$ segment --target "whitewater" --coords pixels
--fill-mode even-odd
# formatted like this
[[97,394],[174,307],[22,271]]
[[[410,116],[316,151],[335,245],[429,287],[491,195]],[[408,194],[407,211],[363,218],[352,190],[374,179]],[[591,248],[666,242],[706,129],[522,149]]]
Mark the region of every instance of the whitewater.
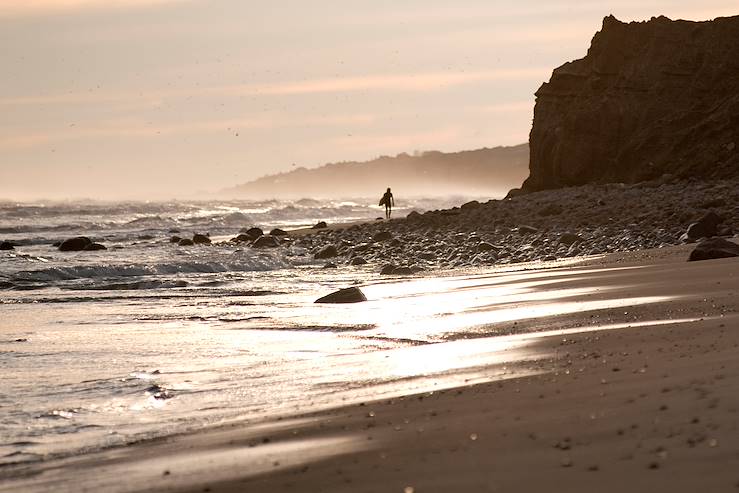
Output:
[[[330,201],[301,200],[120,203],[98,202],[0,203],[0,241],[12,242],[16,249],[0,253],[0,466],[32,463],[194,430],[234,420],[279,415],[408,389],[444,386],[443,377],[424,382],[424,377],[438,372],[427,363],[408,367],[414,346],[440,338],[432,329],[414,334],[397,326],[398,320],[431,326],[439,307],[411,302],[420,294],[444,291],[437,281],[407,283],[380,279],[376,266],[327,268],[304,249],[291,246],[274,249],[254,249],[227,242],[242,229],[252,227],[294,229],[309,227],[320,221],[339,223],[376,220],[382,213],[374,198]],[[371,300],[360,307],[313,305],[314,299],[333,290],[359,284]],[[449,207],[470,198],[399,200],[395,214]],[[108,247],[102,251],[60,252],[52,243],[83,234]],[[196,233],[209,234],[215,245],[179,246],[170,242],[171,235],[188,236]],[[469,365],[479,349],[464,352]],[[385,350],[383,359],[367,357]]]

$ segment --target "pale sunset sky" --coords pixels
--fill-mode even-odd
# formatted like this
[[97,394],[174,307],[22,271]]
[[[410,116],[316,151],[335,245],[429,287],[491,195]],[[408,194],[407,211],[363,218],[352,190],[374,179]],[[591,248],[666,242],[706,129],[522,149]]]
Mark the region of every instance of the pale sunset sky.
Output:
[[69,198],[168,198],[223,188],[271,173],[342,160],[363,160],[417,150],[453,151],[527,142],[536,91],[558,65],[584,55],[604,16],[612,13],[622,21],[645,20],[657,15],[696,20],[739,14],[736,0],[626,0],[618,1],[532,0],[506,1],[484,0],[334,0],[261,2],[245,0],[0,0],[0,199]]

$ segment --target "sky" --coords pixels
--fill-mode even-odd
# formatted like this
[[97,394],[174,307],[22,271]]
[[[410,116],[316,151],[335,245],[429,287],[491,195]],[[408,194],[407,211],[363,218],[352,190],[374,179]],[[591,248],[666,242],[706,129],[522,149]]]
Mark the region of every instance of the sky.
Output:
[[623,0],[619,1],[531,0],[508,1],[488,0],[277,0],[270,2],[247,0],[0,0],[0,199],[25,200],[46,198],[153,199],[196,196],[298,166],[315,167],[328,162],[359,160],[422,150],[452,151],[517,144],[528,141],[536,89],[565,61],[583,57],[604,16],[611,14],[624,21],[641,21],[657,15],[696,20],[739,14],[736,0]]

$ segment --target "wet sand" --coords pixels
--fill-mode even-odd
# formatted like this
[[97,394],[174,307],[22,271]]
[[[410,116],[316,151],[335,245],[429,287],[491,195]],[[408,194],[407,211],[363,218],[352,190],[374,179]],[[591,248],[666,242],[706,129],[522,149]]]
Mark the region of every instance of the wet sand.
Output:
[[[589,289],[575,301],[604,296],[639,299],[660,294],[664,299],[634,306],[572,312],[524,321],[542,332],[527,338],[524,359],[512,348],[508,360],[471,372],[468,384],[457,388],[380,400],[291,417],[237,425],[45,464],[32,476],[4,481],[0,490],[236,492],[393,491],[406,493],[460,491],[531,491],[542,488],[554,491],[735,491],[739,486],[739,297],[739,258],[686,263],[689,246],[589,258],[566,282]],[[501,374],[501,379],[479,383],[475,375]],[[480,337],[494,334],[500,327],[480,328]]]

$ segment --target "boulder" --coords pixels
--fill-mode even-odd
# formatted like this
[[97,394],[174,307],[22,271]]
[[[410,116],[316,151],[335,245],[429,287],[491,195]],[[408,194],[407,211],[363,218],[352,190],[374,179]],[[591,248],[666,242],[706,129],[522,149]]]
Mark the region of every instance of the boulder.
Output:
[[12,243],[8,241],[3,241],[1,242],[0,243],[0,250],[13,250],[15,245]]
[[534,234],[539,232],[540,231],[536,228],[531,226],[526,225],[522,225],[518,227],[518,230],[519,234],[524,235]]
[[367,264],[367,261],[362,257],[355,257],[351,259],[350,264],[350,265],[354,266],[363,265]]
[[194,245],[193,241],[191,239],[187,238],[183,238],[179,240],[178,245],[179,246],[190,246]]
[[280,242],[278,238],[274,236],[268,235],[262,235],[255,240],[252,247],[257,248],[272,248],[280,246]]
[[476,200],[472,200],[472,201],[465,203],[459,207],[463,210],[470,210],[475,209],[480,207],[480,202]]
[[573,233],[567,232],[562,234],[559,238],[559,243],[564,245],[569,246],[575,243],[581,242],[584,240],[578,235]]
[[328,245],[317,252],[314,256],[315,259],[324,259],[336,257],[338,254],[338,249],[333,245]]
[[324,221],[320,221],[311,227],[313,228],[311,229],[323,229],[328,227],[326,222]]
[[239,232],[245,234],[251,238],[251,240],[256,240],[256,239],[264,234],[262,229],[257,227],[253,227],[249,228],[244,228]]
[[386,241],[392,239],[392,233],[389,231],[381,231],[379,232],[374,234],[372,238],[374,242],[379,242]]
[[735,257],[739,256],[739,245],[722,238],[715,237],[702,240],[690,254],[689,261],[694,261],[724,258]]
[[58,248],[61,251],[82,251],[89,245],[93,243],[88,237],[81,236],[64,240],[60,244]]
[[253,241],[252,237],[244,233],[241,233],[237,236],[232,240],[239,243]]
[[689,225],[686,233],[688,241],[695,240],[706,237],[716,236],[718,232],[718,225],[723,221],[715,212],[709,212],[698,221]]
[[418,212],[414,210],[413,209],[405,218],[409,221],[417,221],[421,219],[422,215]]
[[358,287],[350,287],[332,293],[316,300],[315,303],[354,303],[367,301],[367,299],[363,292]]
[[392,275],[396,269],[396,265],[388,264],[384,266],[383,267],[380,272],[381,275]]
[[99,243],[91,243],[84,248],[84,251],[94,251],[107,250],[107,248],[103,245]]
[[197,234],[194,234],[192,240],[193,244],[211,244],[211,240],[207,235],[199,234],[195,233]]
[[392,274],[397,275],[410,275],[414,273],[414,271],[411,267],[403,266],[399,266],[401,267],[397,267],[393,270]]
[[289,234],[285,231],[279,228],[275,228],[270,231],[269,235],[274,236],[285,236]]

